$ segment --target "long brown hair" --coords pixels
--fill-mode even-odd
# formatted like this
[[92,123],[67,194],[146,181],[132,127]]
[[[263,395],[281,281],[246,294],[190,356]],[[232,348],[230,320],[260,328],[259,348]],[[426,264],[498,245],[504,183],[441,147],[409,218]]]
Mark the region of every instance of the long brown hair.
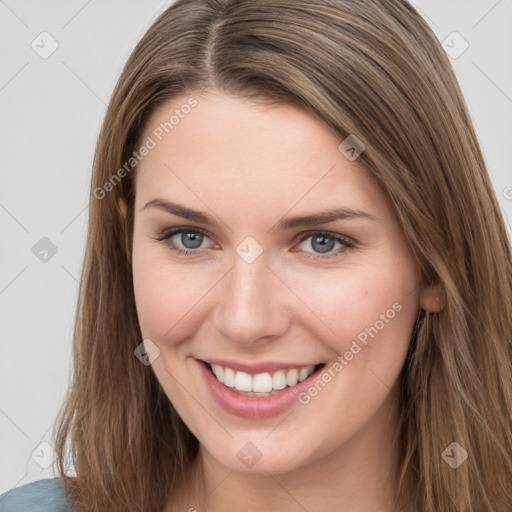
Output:
[[[419,262],[424,280],[440,283],[446,294],[446,306],[441,313],[420,312],[401,377],[400,473],[399,496],[410,511],[435,512],[512,511],[512,260],[510,242],[468,111],[450,63],[435,35],[414,8],[404,0],[178,0],[159,16],[130,55],[109,104],[96,149],[91,190],[88,235],[76,319],[72,383],[59,417],[55,437],[58,470],[78,511],[156,512],[161,509],[198,453],[198,442],[181,420],[149,367],[140,363],[132,352],[142,341],[134,300],[130,259],[136,165],[126,166],[136,151],[149,116],[162,102],[180,94],[213,88],[242,97],[292,103],[320,117],[342,140],[353,133],[366,145],[359,161],[371,172],[393,204],[406,237]],[[454,470],[441,455],[455,441],[470,454],[467,460]],[[118,207],[120,197],[129,205],[126,219]],[[66,476],[68,462],[74,462],[76,477]]]

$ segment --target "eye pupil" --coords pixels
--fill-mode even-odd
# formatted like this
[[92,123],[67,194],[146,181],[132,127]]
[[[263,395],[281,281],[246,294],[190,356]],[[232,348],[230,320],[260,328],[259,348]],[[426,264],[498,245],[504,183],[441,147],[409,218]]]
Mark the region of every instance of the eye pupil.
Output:
[[182,232],[181,237],[181,242],[186,248],[193,249],[199,247],[201,244],[203,239],[203,235],[197,232],[188,231],[186,232]]
[[335,243],[333,239],[322,235],[312,238],[312,246],[317,252],[324,253],[328,252],[333,249]]

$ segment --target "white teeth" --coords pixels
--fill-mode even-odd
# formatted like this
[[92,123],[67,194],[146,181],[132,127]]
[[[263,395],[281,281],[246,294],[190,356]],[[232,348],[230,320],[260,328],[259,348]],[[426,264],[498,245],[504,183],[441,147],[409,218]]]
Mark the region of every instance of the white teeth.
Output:
[[235,371],[230,368],[224,368],[224,373],[223,377],[224,377],[223,383],[227,386],[230,387],[235,387]]
[[252,379],[252,391],[259,393],[266,392],[270,392],[273,387],[273,382],[272,378],[269,373],[262,373],[260,374],[256,374]]
[[298,380],[301,382],[307,378],[312,372],[314,368],[314,366],[309,366],[305,368],[303,368],[300,370]]
[[265,392],[260,393],[252,392],[243,392],[244,395],[249,396],[254,396],[259,397],[268,396],[276,393],[276,391],[273,391],[269,393]]
[[252,386],[253,385],[252,378],[250,374],[243,372],[239,371],[236,373],[234,386],[237,390],[242,391],[253,391]]
[[219,381],[219,382],[223,383],[224,381],[224,368],[218,365],[212,364],[212,370],[215,375]]
[[314,372],[315,365],[299,368],[295,368],[288,370],[279,370],[273,373],[266,372],[253,375],[240,371],[236,371],[230,368],[212,364],[211,368],[218,381],[227,386],[250,396],[268,396],[278,390],[282,390],[287,386],[293,386],[309,377]]
[[299,370],[295,369],[292,369],[287,372],[286,377],[286,384],[289,386],[293,386],[297,384],[298,380]]
[[274,373],[272,380],[272,388],[276,390],[284,389],[286,386],[286,375],[284,371],[283,370],[279,370]]

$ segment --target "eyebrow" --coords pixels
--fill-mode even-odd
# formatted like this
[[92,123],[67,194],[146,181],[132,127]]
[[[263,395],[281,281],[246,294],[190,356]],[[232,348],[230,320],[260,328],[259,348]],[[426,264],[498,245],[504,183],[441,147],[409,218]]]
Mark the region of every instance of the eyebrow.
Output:
[[[342,207],[340,208],[334,208],[315,213],[281,219],[270,231],[276,231],[305,226],[312,226],[320,224],[333,222],[337,220],[364,219],[373,221],[377,220],[375,216],[367,212],[357,209]],[[189,208],[174,202],[164,200],[160,198],[156,198],[146,203],[142,210],[153,207],[166,211],[167,213],[200,223],[211,228],[216,228],[219,224],[214,218],[204,212]]]

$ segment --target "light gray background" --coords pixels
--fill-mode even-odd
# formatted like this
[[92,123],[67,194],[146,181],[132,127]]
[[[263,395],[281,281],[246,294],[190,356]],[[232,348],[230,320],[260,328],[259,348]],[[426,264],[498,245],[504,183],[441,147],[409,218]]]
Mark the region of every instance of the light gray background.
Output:
[[[134,46],[152,22],[172,2],[159,0],[62,0],[42,1],[0,0],[0,138],[1,144],[0,237],[0,494],[13,487],[56,475],[40,466],[53,459],[52,446],[40,443],[51,442],[51,428],[66,391],[70,373],[72,332],[80,271],[86,236],[87,201],[93,152],[106,106],[121,69]],[[478,132],[495,189],[507,219],[512,218],[512,67],[512,0],[414,0],[415,4],[441,41],[446,40],[452,52],[460,52],[462,42],[450,35],[456,30],[469,44],[467,51],[452,61]],[[46,30],[58,43],[58,49],[45,60],[30,47],[33,41],[42,46],[39,35]],[[57,248],[56,254],[43,263],[33,254],[32,248],[43,237],[48,237]]]

